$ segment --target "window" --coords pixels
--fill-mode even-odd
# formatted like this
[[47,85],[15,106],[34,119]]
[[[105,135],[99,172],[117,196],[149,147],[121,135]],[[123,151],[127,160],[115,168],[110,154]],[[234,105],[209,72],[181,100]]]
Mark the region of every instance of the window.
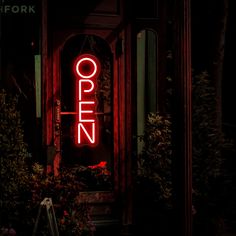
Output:
[[[96,166],[106,166],[108,171],[112,174],[113,172],[113,122],[112,93],[112,55],[109,47],[103,39],[93,35],[83,35],[85,34],[75,36],[68,40],[64,46],[61,55],[61,139],[62,161],[62,166],[73,167],[96,168]],[[75,74],[74,65],[75,61],[81,58],[80,55],[91,55],[97,58],[101,66],[101,71],[94,81],[94,86],[90,85],[93,83],[88,82],[87,87],[82,91],[92,91],[89,98],[96,102],[96,105],[92,104],[96,118],[97,124],[96,130],[98,139],[97,145],[79,145],[76,141],[76,133],[78,129],[78,79]],[[87,105],[83,105],[85,112],[93,111]],[[85,71],[89,70],[89,66],[93,67],[93,61],[92,63],[84,66]]]
[[[158,72],[158,68],[157,59],[158,55],[157,46],[157,34],[153,30],[146,29],[139,32],[137,36],[137,96],[137,134],[138,136],[143,134],[144,130],[145,121],[146,117],[149,112],[158,112],[158,93],[157,95],[158,87],[158,77],[157,79]],[[138,153],[140,153],[142,149],[142,145],[138,141]]]

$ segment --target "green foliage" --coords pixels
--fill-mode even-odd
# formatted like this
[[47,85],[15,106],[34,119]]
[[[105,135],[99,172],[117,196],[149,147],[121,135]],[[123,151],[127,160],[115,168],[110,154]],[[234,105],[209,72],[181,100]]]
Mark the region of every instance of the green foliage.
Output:
[[28,159],[27,145],[24,141],[24,133],[21,120],[20,114],[17,108],[18,101],[17,97],[7,94],[3,89],[0,92],[0,175],[1,179],[0,184],[0,192],[1,211],[2,213],[6,211],[8,212],[14,209],[16,202],[21,201],[20,197],[24,192],[27,184],[28,178],[28,167],[27,163]]
[[[60,234],[65,235],[73,235],[77,236],[86,235],[92,235],[95,228],[90,218],[89,210],[89,206],[84,202],[80,202],[78,198],[80,192],[86,188],[84,184],[76,173],[76,170],[70,169],[65,168],[60,170],[59,176],[50,175],[44,173],[42,166],[36,163],[33,166],[31,177],[29,183],[29,191],[31,192],[30,197],[27,202],[27,209],[28,213],[24,223],[28,228],[32,227],[35,223],[36,218],[38,209],[41,201],[46,197],[51,198],[53,203],[58,226]],[[46,214],[45,214],[43,219],[45,224],[43,224],[39,227],[40,235],[48,235],[45,233],[49,232],[47,227]]]
[[216,120],[217,115],[216,102],[216,95],[215,90],[211,83],[210,76],[205,72],[204,72],[193,77],[193,145],[193,185],[195,193],[201,196],[206,195],[210,192],[211,182],[215,179],[221,176],[222,172],[222,160],[221,156],[222,144],[223,139]]
[[192,131],[193,143],[193,203],[196,209],[196,212],[194,222],[195,231],[196,235],[216,235],[219,230],[220,223],[222,220],[222,208],[221,195],[223,171],[222,166],[223,162],[222,155],[223,141],[223,136],[220,129],[217,124],[217,105],[215,89],[213,85],[210,77],[207,72],[203,72],[194,76],[193,77],[193,111],[192,115],[193,127]]
[[138,183],[142,190],[149,188],[152,193],[152,199],[155,201],[161,201],[168,206],[171,204],[172,189],[171,170],[172,156],[171,133],[171,121],[170,117],[166,116],[162,116],[157,113],[150,113],[148,116],[146,121],[144,134],[139,137],[140,141],[144,143],[143,149],[141,154],[138,159]]
[[[89,179],[81,178],[83,176],[88,177],[84,175],[84,169],[72,168],[64,168],[60,169],[59,175],[55,176],[52,174],[45,173],[45,168],[36,162],[32,167],[26,183],[23,196],[21,196],[21,201],[16,201],[13,211],[5,212],[5,216],[8,215],[10,219],[14,218],[17,226],[16,229],[18,233],[25,235],[31,234],[33,232],[33,228],[36,222],[39,208],[41,201],[45,198],[51,198],[53,203],[56,219],[60,235],[77,236],[92,236],[95,230],[95,226],[90,217],[90,206],[85,202],[80,201],[79,197],[80,191],[84,191],[89,188],[83,183]],[[49,232],[47,216],[45,210],[40,216],[37,235],[48,235]],[[93,166],[90,175],[100,174],[99,175],[98,179],[102,178],[100,175],[104,174],[105,168],[104,166]],[[86,169],[87,174],[90,171]]]
[[[33,227],[35,223],[39,207],[41,202],[45,197],[52,198],[55,209],[56,217],[60,234],[65,235],[87,236],[93,235],[94,227],[91,221],[89,213],[89,208],[87,204],[83,202],[79,202],[78,198],[80,191],[87,189],[85,185],[78,174],[78,170],[63,168],[58,176],[49,175],[44,172],[44,167],[36,163],[30,168],[27,149],[27,145],[24,141],[24,132],[21,120],[20,113],[17,109],[18,101],[17,97],[7,94],[4,90],[0,90],[0,162],[1,166],[0,171],[1,176],[0,187],[0,215],[1,217],[0,226],[9,227],[13,225],[19,235],[31,235],[33,231]],[[46,214],[40,227],[40,235],[48,235],[49,231],[47,227]],[[100,176],[105,172],[105,167],[101,165],[101,168],[93,168],[92,173],[99,175],[98,179],[104,179]]]

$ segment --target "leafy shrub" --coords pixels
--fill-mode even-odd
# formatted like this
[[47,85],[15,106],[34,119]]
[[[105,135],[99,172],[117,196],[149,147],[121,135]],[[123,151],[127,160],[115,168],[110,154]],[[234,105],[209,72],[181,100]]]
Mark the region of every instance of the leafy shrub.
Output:
[[[34,225],[35,223],[38,209],[41,202],[45,197],[51,198],[53,203],[58,226],[60,234],[65,235],[74,235],[78,236],[83,235],[92,235],[95,228],[90,218],[89,210],[89,206],[84,202],[80,202],[78,198],[80,192],[85,189],[85,185],[79,178],[75,171],[70,169],[61,169],[58,176],[51,175],[44,173],[44,170],[42,166],[36,163],[33,166],[31,177],[31,181],[29,183],[29,188],[31,192],[31,198],[29,199],[27,207],[28,211],[28,215],[26,224],[30,225]],[[48,232],[47,223],[43,225],[41,224],[40,232],[43,236],[45,232]],[[41,222],[45,223],[45,219]]]
[[193,183],[195,191],[199,194],[203,196],[205,194],[209,193],[209,188],[211,185],[211,180],[214,180],[222,174],[222,161],[221,154],[223,137],[216,122],[217,113],[216,106],[216,97],[215,90],[211,83],[210,78],[206,71],[194,76],[193,79]]
[[22,123],[19,110],[17,110],[18,98],[15,96],[8,94],[2,89],[0,92],[0,159],[0,202],[1,220],[0,225],[5,223],[4,222],[9,214],[13,218],[18,217],[18,213],[15,209],[17,204],[22,201],[22,198],[25,194],[25,190],[28,183],[28,179],[29,173],[28,165],[29,157],[28,159],[27,145],[24,141],[24,132],[22,127]]
[[139,137],[140,141],[144,143],[143,149],[141,154],[138,159],[138,174],[137,176],[138,184],[142,190],[149,188],[152,195],[152,199],[155,201],[160,201],[166,205],[166,206],[171,204],[172,190],[171,167],[172,163],[171,126],[171,120],[169,116],[162,116],[157,113],[150,113],[147,118],[145,126],[144,134]]
[[222,186],[223,168],[222,164],[223,164],[222,152],[224,140],[220,128],[217,124],[217,99],[214,86],[208,73],[206,71],[193,76],[193,90],[192,94],[193,98],[192,105],[193,103],[193,113],[192,115],[193,127],[192,131],[193,143],[193,203],[196,209],[196,214],[194,220],[195,232],[197,236],[200,232],[203,235],[216,235],[222,217],[221,192]]
[[[62,169],[57,177],[44,172],[44,167],[36,163],[32,167],[27,150],[27,145],[24,139],[24,132],[22,125],[20,113],[17,108],[18,102],[18,97],[8,94],[4,90],[0,90],[0,169],[0,175],[1,179],[0,184],[0,228],[9,229],[13,227],[16,231],[18,235],[31,235],[33,231],[33,227],[35,223],[41,201],[45,198],[51,198],[54,205],[56,218],[60,234],[65,235],[77,235],[75,236],[93,235],[95,228],[91,221],[89,213],[89,206],[84,202],[79,202],[78,198],[80,191],[87,189],[86,185],[82,181],[79,176],[76,169]],[[48,235],[48,231],[46,215],[44,215],[39,228],[40,235]],[[99,169],[95,167],[94,171]],[[101,170],[106,171],[103,167]],[[97,174],[101,173],[97,170]]]

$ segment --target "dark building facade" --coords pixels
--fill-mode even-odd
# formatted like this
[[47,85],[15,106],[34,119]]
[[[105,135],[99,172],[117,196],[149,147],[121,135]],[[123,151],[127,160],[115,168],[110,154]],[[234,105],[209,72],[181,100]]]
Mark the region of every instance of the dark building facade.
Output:
[[92,186],[90,190],[80,194],[81,200],[85,199],[91,205],[93,220],[99,226],[122,226],[122,233],[128,235],[135,221],[133,211],[133,172],[137,164],[135,158],[142,152],[142,146],[135,138],[144,132],[146,115],[150,112],[167,113],[165,105],[166,97],[167,55],[169,39],[167,26],[169,14],[175,9],[174,16],[177,20],[173,37],[175,46],[175,72],[176,82],[175,123],[176,156],[181,156],[176,162],[176,188],[178,207],[177,214],[180,223],[177,228],[184,235],[190,235],[192,214],[191,193],[191,81],[190,21],[189,1],[183,0],[174,7],[166,1],[140,1],[136,2],[119,0],[63,1],[32,0],[23,2],[2,0],[0,9],[1,15],[1,84],[6,88],[20,94],[21,112],[24,120],[26,140],[29,144],[29,151],[34,158],[45,165],[47,172],[58,175],[61,167],[75,168],[79,166],[90,167],[101,165],[106,166],[111,174],[110,184],[104,187]]

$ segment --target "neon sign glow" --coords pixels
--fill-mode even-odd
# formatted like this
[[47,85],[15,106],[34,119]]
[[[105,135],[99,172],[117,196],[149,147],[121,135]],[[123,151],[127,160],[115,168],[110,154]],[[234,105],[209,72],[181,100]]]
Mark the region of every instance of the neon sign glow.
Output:
[[96,99],[95,95],[96,87],[96,80],[98,77],[101,69],[99,60],[95,56],[88,54],[83,54],[76,58],[74,65],[74,72],[77,78],[76,83],[76,108],[77,112],[75,130],[75,143],[78,145],[86,145],[93,146],[98,143],[98,123],[96,115]]

